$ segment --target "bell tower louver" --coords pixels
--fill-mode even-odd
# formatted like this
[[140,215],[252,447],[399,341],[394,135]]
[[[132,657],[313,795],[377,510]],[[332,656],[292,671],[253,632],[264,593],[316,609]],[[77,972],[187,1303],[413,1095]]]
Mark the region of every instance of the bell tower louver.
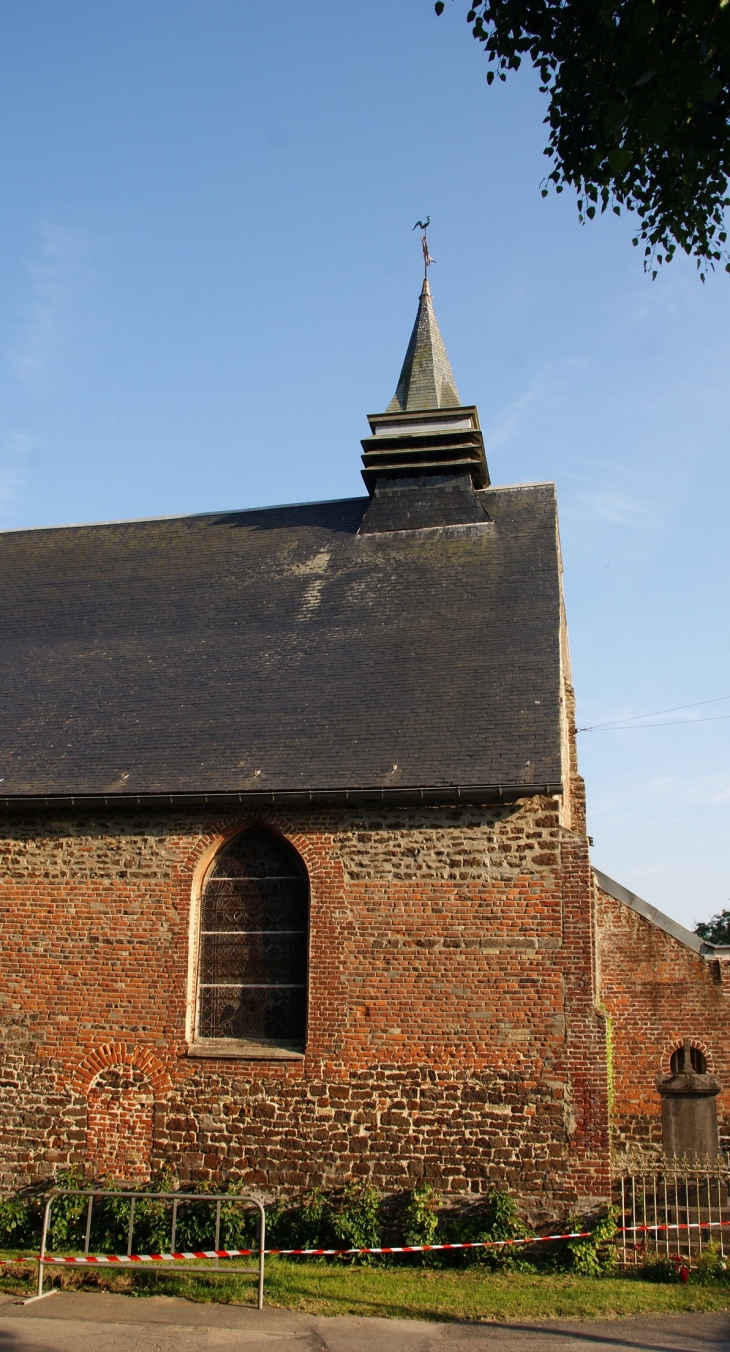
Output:
[[[424,278],[416,318],[395,393],[384,413],[368,415],[371,435],[362,441],[363,478],[372,498],[361,529],[365,531],[412,528],[422,525],[455,524],[484,520],[487,512],[473,491],[488,487],[490,480],[476,406],[461,404],[452,370],[435,314],[428,278]],[[401,518],[394,497],[396,491],[401,495],[400,508],[408,511],[407,525],[384,524]],[[380,502],[386,495],[390,503],[388,512]]]

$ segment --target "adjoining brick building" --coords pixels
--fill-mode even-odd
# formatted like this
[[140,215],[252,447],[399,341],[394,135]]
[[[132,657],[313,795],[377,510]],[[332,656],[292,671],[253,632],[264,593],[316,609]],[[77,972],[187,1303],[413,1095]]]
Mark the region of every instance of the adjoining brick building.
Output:
[[29,1182],[71,1165],[134,1182],[167,1166],[183,1180],[243,1180],[273,1195],[365,1175],[387,1192],[427,1178],[454,1200],[508,1184],[536,1215],[595,1204],[609,1193],[612,1151],[661,1148],[661,1105],[655,1082],[679,1047],[691,1043],[724,1088],[729,1085],[724,957],[591,869],[579,777],[554,486],[491,487],[476,408],[461,404],[425,282],[397,393],[362,445],[367,498],[109,525],[10,532],[2,536],[1,864],[2,1171],[5,1182]]

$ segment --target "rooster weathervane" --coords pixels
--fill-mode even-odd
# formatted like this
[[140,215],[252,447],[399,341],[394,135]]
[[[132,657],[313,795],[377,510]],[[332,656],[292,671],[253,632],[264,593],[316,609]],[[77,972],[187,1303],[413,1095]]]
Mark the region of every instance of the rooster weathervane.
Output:
[[424,260],[424,279],[427,279],[429,265],[436,262],[429,253],[427,238],[427,230],[430,223],[430,214],[425,221],[418,220],[414,225],[413,230],[418,228],[422,231],[421,242]]

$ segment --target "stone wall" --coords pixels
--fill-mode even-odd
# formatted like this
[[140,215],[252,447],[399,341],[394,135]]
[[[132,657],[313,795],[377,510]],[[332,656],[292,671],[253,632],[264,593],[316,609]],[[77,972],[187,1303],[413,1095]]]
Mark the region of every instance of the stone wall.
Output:
[[428,1178],[448,1197],[476,1196],[498,1183],[510,1185],[541,1215],[604,1196],[609,1186],[605,1022],[596,1010],[593,976],[593,892],[585,837],[560,826],[558,799],[533,798],[495,807],[361,809],[257,814],[256,819],[289,838],[307,865],[311,888],[309,1031],[304,1060],[231,1060],[189,1057],[186,1028],[192,900],[198,879],[222,841],[254,819],[194,810],[110,810],[106,815],[5,816],[0,847],[0,893],[4,940],[0,991],[3,1050],[0,1108],[4,1182],[35,1180],[74,1163],[97,1175],[109,1170],[132,1181],[169,1166],[182,1181],[240,1179],[271,1194],[367,1175],[385,1192]]
[[634,1159],[662,1156],[661,1099],[656,1087],[657,1075],[669,1075],[671,1054],[687,1039],[705,1055],[708,1071],[717,1076],[722,1086],[717,1105],[721,1136],[730,1136],[730,1046],[728,1040],[728,1017],[730,1010],[730,964],[701,955],[622,902],[597,887],[597,936],[600,997],[611,1019],[613,1103],[611,1136],[615,1170],[620,1173]]

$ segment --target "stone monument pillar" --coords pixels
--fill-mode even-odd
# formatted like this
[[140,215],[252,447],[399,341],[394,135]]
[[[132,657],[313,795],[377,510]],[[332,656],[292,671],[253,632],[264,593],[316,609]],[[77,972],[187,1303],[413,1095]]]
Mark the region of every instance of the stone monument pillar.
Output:
[[662,1099],[662,1131],[664,1155],[669,1160],[696,1166],[716,1162],[718,1155],[718,1135],[716,1097],[720,1090],[719,1082],[706,1072],[699,1073],[691,1067],[691,1041],[686,1040],[677,1058],[679,1063],[677,1072],[657,1079],[657,1087]]

